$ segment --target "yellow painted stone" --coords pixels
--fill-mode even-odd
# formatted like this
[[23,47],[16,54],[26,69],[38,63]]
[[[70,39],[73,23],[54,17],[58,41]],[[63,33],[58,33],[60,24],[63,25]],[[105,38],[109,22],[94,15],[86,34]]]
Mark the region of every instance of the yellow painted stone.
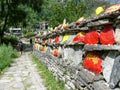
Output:
[[98,7],[95,12],[96,12],[96,16],[97,15],[104,11],[103,7]]
[[69,37],[69,35],[70,34],[66,33],[63,38],[62,41],[63,42],[67,41]]

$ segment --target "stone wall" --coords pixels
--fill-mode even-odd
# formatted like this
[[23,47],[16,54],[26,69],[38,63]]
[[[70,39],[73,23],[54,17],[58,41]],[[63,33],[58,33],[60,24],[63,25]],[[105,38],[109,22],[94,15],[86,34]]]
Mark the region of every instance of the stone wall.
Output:
[[[55,30],[46,34],[47,35],[36,36],[37,41],[36,39],[34,46],[34,50],[33,51],[37,58],[44,63],[57,79],[59,79],[65,82],[65,85],[66,89],[81,90],[120,90],[120,51],[120,40],[119,36],[120,24],[120,10],[118,10],[113,12],[100,14],[99,16],[93,17],[85,20],[81,23],[77,25],[74,23],[69,24],[67,28],[65,28],[61,27],[59,30]],[[111,42],[109,34],[107,39],[110,43],[105,44],[107,43],[101,42],[98,38],[98,42],[94,44],[89,44],[85,42],[73,42],[73,38],[77,35],[76,34],[82,31],[88,32],[94,30],[95,30],[99,33],[103,30],[105,25],[109,25],[113,32],[114,39],[112,43]],[[89,62],[90,63],[86,63],[87,67],[85,67],[84,63],[87,56],[86,54],[90,52],[94,52],[94,56],[88,55],[89,58],[88,61],[92,59],[93,59],[93,64]],[[58,42],[55,41],[56,36],[60,35]],[[58,54],[53,54],[53,50],[57,50],[56,53]],[[109,32],[103,32],[103,36],[107,33]],[[97,64],[99,63],[98,67],[97,68]],[[100,61],[102,62],[100,64],[99,60]],[[100,37],[99,35],[97,36]]]
[[[119,88],[120,86],[115,86],[115,89],[110,89],[109,84],[106,80],[108,80],[109,82],[110,77],[109,73],[110,74],[112,65],[108,63],[114,62],[113,56],[114,58],[119,52],[116,51],[112,52],[113,51],[105,52],[108,54],[105,59],[106,59],[104,63],[105,65],[103,66],[106,66],[103,72],[103,73],[97,75],[89,71],[83,67],[80,63],[77,65],[73,65],[73,64],[71,65],[70,61],[64,60],[61,58],[54,57],[53,55],[49,53],[45,53],[34,49],[34,53],[40,61],[42,61],[48,68],[53,74],[56,78],[57,79],[59,79],[65,82],[65,85],[67,89],[80,90],[119,90],[120,88]],[[112,79],[111,83],[111,85],[113,81],[114,83],[113,84],[116,82],[118,82],[119,78],[117,74],[118,73],[119,75],[119,72],[115,72],[113,76],[111,76]],[[108,71],[109,69],[110,71]],[[112,85],[111,86],[112,88]]]

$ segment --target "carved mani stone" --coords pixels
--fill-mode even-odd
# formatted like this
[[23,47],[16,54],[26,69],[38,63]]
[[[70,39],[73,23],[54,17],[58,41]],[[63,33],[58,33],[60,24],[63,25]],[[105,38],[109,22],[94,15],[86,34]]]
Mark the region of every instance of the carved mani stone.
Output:
[[115,60],[112,71],[109,84],[111,88],[115,88],[118,83],[119,85],[120,79],[120,54]]

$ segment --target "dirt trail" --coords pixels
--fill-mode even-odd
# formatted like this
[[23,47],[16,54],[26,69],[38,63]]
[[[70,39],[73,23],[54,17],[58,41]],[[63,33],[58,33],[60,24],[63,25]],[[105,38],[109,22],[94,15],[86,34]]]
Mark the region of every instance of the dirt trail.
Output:
[[39,77],[39,72],[36,68],[36,64],[33,63],[29,54],[31,53],[29,52],[25,52],[25,53],[15,60],[13,64],[11,66],[0,78],[0,90],[46,90],[46,89],[43,84],[43,82],[40,76]]

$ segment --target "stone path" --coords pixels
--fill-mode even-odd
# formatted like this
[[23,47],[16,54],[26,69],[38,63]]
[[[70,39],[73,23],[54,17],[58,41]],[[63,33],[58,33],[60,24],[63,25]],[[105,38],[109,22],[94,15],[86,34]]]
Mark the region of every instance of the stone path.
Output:
[[36,68],[36,64],[34,64],[31,60],[30,55],[29,57],[29,52],[24,53],[22,56],[21,56],[15,60],[11,67],[0,77],[0,90],[46,90],[45,86],[44,88],[43,82],[41,78],[38,73],[39,73],[39,70],[38,72]]

